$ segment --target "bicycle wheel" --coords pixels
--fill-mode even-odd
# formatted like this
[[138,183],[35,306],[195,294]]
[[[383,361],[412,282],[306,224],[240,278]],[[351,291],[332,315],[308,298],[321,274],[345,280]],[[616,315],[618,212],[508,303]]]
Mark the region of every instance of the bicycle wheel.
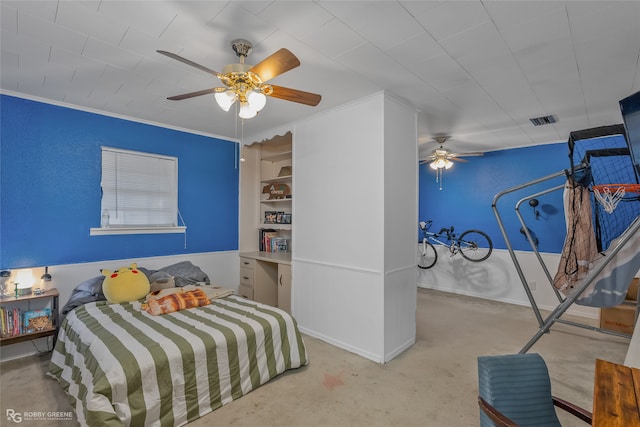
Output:
[[436,264],[437,258],[437,252],[434,246],[430,243],[425,240],[421,241],[423,242],[418,242],[418,259],[417,264],[419,268],[424,269],[428,269],[432,267]]
[[468,230],[461,235],[458,239],[459,250],[463,257],[468,260],[474,262],[480,262],[486,260],[492,252],[493,245],[489,236],[484,232],[477,230]]

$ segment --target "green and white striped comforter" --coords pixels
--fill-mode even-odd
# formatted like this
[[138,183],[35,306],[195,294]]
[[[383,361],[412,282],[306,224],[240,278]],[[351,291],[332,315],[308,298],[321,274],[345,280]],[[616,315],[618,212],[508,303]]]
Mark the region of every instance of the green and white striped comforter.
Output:
[[240,397],[285,371],[308,364],[307,353],[295,320],[284,311],[235,296],[213,300],[210,305],[153,317],[141,309],[141,303],[110,304],[103,301],[89,303],[70,312],[63,323],[50,361],[49,375],[57,379],[68,394],[81,425],[100,426],[116,425],[145,426],[150,425],[177,426],[186,424]]

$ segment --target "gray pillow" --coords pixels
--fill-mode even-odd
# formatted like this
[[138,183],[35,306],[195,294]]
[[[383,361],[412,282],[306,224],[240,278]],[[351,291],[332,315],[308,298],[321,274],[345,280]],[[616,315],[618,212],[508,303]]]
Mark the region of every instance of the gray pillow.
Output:
[[198,267],[194,265],[189,261],[185,261],[167,266],[157,271],[167,273],[174,278],[176,287],[182,287],[188,285],[195,285],[199,282],[204,282],[208,285],[210,281],[206,273],[204,272]]
[[62,324],[62,321],[68,312],[79,306],[90,302],[107,300],[102,291],[102,284],[105,277],[101,275],[87,280],[81,283],[75,287],[70,298],[61,311],[61,317],[60,321]]

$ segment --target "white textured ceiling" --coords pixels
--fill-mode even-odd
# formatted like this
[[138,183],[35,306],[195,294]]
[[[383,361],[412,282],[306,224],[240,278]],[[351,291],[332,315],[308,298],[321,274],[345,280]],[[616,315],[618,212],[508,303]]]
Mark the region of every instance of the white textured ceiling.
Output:
[[[245,38],[255,45],[246,63],[255,64],[284,46],[298,57],[303,65],[271,80],[274,84],[322,94],[320,106],[313,107],[271,98],[258,117],[244,121],[244,136],[257,133],[384,90],[419,109],[419,139],[426,151],[431,151],[433,135],[451,135],[450,147],[457,151],[482,151],[563,141],[575,130],[622,122],[618,101],[640,89],[640,2],[634,1],[168,1],[1,1],[0,81],[3,93],[30,97],[237,139],[240,125],[231,111],[227,113],[218,108],[212,95],[172,102],[165,97],[221,85],[217,78],[155,52],[164,49],[220,72],[227,63],[238,62],[230,46],[231,39]],[[558,123],[534,128],[528,118],[554,114]]]

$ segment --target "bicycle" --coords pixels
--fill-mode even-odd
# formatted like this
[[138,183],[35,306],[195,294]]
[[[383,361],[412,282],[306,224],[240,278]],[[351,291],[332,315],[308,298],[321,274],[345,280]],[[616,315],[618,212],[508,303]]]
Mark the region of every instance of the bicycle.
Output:
[[432,267],[436,264],[438,256],[436,246],[442,246],[447,247],[452,256],[459,253],[466,259],[473,262],[480,262],[485,260],[491,255],[493,247],[492,241],[487,234],[479,230],[468,230],[457,236],[454,232],[454,227],[443,228],[437,233],[427,231],[431,227],[432,220],[419,222],[419,227],[423,234],[422,241],[418,241],[418,267],[422,269],[428,269]]

